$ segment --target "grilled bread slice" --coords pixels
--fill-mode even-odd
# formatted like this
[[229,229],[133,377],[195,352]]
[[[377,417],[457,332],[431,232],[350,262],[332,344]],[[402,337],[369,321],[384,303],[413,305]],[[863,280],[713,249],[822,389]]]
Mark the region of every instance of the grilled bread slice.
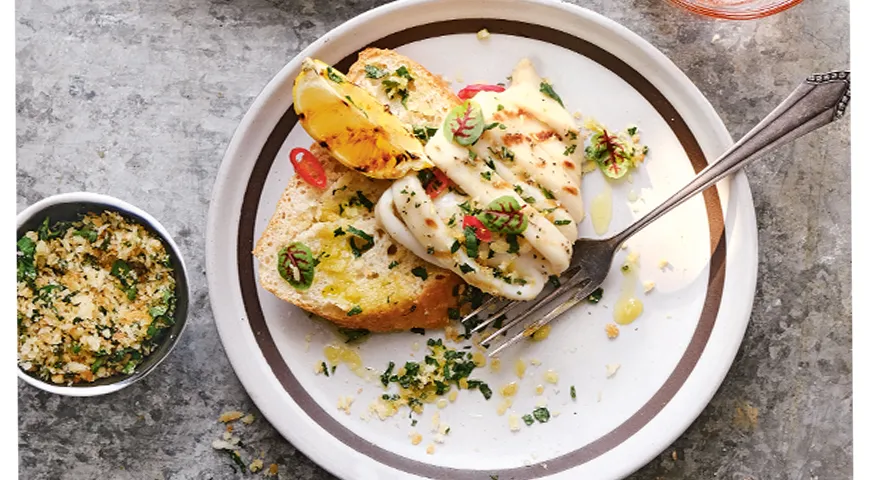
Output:
[[[457,307],[457,292],[463,283],[455,274],[427,263],[394,241],[378,227],[372,207],[392,182],[369,178],[344,166],[330,156],[325,148],[314,143],[310,150],[323,164],[327,177],[327,188],[322,190],[308,184],[296,176],[291,179],[253,253],[259,261],[259,281],[264,288],[280,298],[347,328],[363,328],[372,331],[390,331],[414,328],[439,328],[448,324],[448,309]],[[390,50],[367,49],[359,57],[346,77],[381,100],[402,121],[415,127],[434,129],[439,127],[448,111],[461,102],[444,82],[415,62]],[[296,289],[281,277],[277,268],[277,257],[280,250],[292,242],[303,242],[319,260],[311,286],[303,290]],[[394,72],[403,65],[412,77],[405,102],[389,98],[382,79],[370,78],[366,71],[366,65]],[[370,249],[369,242],[353,231],[363,232],[372,237]]]

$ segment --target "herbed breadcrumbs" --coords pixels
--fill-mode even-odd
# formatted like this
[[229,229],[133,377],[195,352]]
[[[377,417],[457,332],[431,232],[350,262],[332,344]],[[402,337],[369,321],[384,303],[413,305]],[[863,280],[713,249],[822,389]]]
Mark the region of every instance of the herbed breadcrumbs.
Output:
[[17,279],[18,361],[22,369],[57,384],[89,382],[117,374],[130,374],[156,347],[174,321],[175,283],[171,261],[162,242],[142,226],[114,212],[104,212],[98,215],[91,212],[75,222],[57,222],[52,227],[47,217],[38,230],[28,232],[17,241]]

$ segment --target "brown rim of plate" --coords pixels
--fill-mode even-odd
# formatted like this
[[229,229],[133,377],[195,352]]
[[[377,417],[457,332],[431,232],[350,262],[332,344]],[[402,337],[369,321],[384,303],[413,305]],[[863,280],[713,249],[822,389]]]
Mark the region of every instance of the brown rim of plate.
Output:
[[[279,382],[297,405],[325,431],[352,449],[394,469],[424,477],[457,480],[486,478],[483,475],[496,475],[502,479],[522,480],[547,476],[584,464],[611,450],[632,436],[652,420],[677,393],[693,370],[704,350],[716,321],[724,285],[726,252],[723,214],[717,189],[713,186],[703,194],[709,224],[711,261],[706,296],[696,329],[678,364],[657,392],[632,416],[608,433],[578,449],[545,461],[521,467],[488,471],[442,467],[420,462],[384,449],[351,432],[332,417],[307,393],[284,361],[269,331],[259,302],[252,251],[254,247],[254,228],[258,205],[265,181],[282,144],[298,120],[292,105],[277,123],[264,144],[251,174],[242,203],[237,248],[240,284],[247,317],[262,354]],[[707,166],[707,161],[694,135],[672,104],[647,80],[638,72],[614,55],[587,41],[548,27],[516,21],[489,19],[459,19],[420,25],[387,36],[367,46],[382,48],[394,48],[416,41],[452,34],[475,33],[486,27],[491,33],[511,35],[542,41],[569,49],[598,63],[623,79],[642,95],[668,123],[679,140],[696,172]],[[334,65],[342,71],[347,71],[359,52],[355,52]]]

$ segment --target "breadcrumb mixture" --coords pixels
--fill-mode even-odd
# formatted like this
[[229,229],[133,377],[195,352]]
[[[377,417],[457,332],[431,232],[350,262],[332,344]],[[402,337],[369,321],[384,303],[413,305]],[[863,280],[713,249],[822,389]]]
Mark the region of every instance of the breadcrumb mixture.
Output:
[[22,369],[57,384],[88,382],[118,374],[130,374],[156,348],[168,327],[174,323],[175,283],[170,259],[162,242],[140,224],[129,221],[115,211],[98,214],[89,213],[77,222],[58,222],[51,226],[47,217],[38,230],[28,232],[17,241],[18,362]]

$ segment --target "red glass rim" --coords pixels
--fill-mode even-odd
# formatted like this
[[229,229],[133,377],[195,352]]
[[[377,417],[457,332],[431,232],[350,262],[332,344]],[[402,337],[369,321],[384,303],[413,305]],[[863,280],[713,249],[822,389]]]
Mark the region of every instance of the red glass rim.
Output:
[[[802,2],[802,0],[772,0],[768,4],[759,6],[748,5],[716,6],[717,0],[668,0],[672,3],[695,13],[703,15],[722,19],[743,20],[747,20],[760,18],[768,16],[781,12]],[[757,2],[742,2],[745,3],[759,3]]]

